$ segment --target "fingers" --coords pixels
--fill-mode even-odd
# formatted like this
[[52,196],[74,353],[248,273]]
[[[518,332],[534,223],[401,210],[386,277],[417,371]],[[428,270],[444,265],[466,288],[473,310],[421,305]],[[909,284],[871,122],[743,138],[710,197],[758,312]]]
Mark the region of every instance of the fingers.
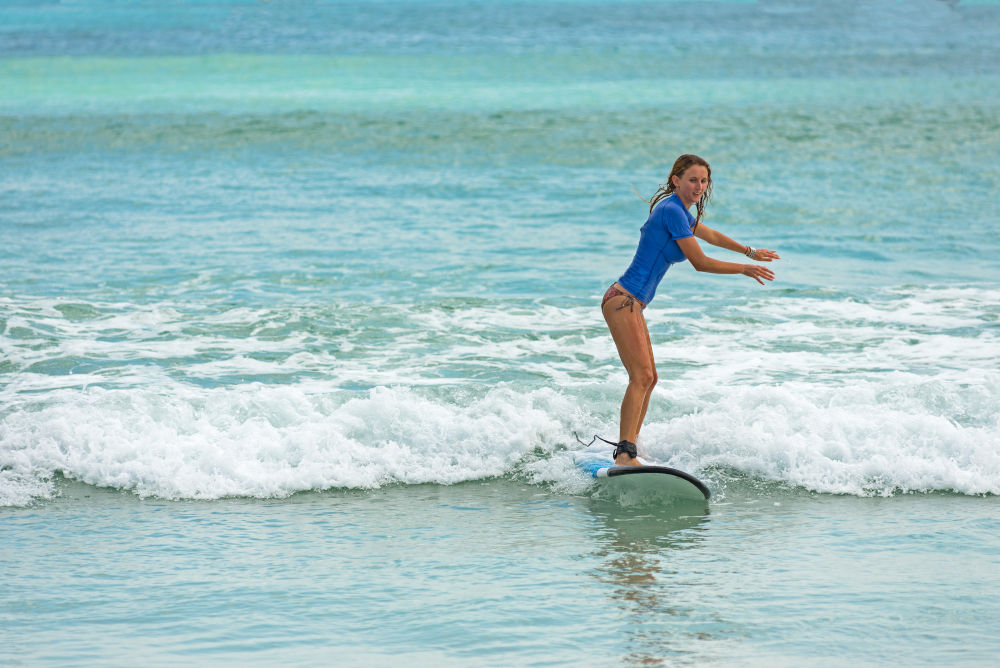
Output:
[[755,265],[747,265],[743,273],[748,276],[754,279],[761,285],[765,285],[765,281],[773,281],[775,276],[773,271],[766,267]]
[[767,249],[757,249],[754,255],[754,259],[759,261],[770,262],[770,261],[780,259],[780,255],[775,251]]

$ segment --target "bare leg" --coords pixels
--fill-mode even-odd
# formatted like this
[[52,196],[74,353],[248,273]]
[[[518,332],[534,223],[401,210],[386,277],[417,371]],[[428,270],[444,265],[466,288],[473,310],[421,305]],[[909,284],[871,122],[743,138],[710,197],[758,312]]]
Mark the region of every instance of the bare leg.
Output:
[[[607,300],[602,309],[622,361],[629,376],[629,382],[621,406],[620,439],[636,442],[652,389],[657,379],[647,326],[638,302],[631,307],[619,308],[628,300],[628,296],[617,296]],[[623,453],[616,460],[616,464],[638,465],[639,461]]]
[[[645,396],[642,406],[635,435],[637,439],[647,411],[652,391],[658,380],[658,374],[656,372],[652,346],[648,331],[648,327],[645,327],[646,338],[646,342],[649,358],[651,362],[653,370],[653,378]],[[631,441],[636,443],[636,440]]]

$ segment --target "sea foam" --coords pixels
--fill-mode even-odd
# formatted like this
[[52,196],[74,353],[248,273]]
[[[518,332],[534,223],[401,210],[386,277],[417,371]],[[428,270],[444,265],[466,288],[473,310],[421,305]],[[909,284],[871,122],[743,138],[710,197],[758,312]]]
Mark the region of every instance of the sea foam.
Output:
[[[259,308],[174,304],[80,303],[0,298],[6,326],[0,337],[5,382],[0,385],[0,504],[19,505],[58,494],[57,476],[161,498],[279,497],[307,490],[368,489],[390,484],[453,483],[502,476],[524,479],[562,493],[586,493],[589,485],[572,464],[573,433],[617,439],[618,408],[628,380],[596,308],[481,302],[461,308],[417,304],[290,306]],[[659,301],[647,316],[660,376],[638,444],[648,457],[724,485],[728,472],[823,493],[883,495],[914,491],[951,491],[970,494],[1000,494],[1000,417],[1000,371],[995,370],[997,297],[992,291],[960,287],[900,289],[866,299],[773,294],[714,307],[710,318],[698,299]]]
[[235,496],[279,497],[302,491],[335,488],[373,488],[387,484],[451,483],[503,475],[540,444],[554,444],[566,431],[565,416],[573,414],[569,400],[547,389],[522,395],[501,387],[463,405],[429,399],[404,388],[375,388],[359,395],[311,393],[293,386],[247,386],[205,389],[177,384],[170,393],[96,388],[56,391],[45,408],[13,412],[0,423],[0,504],[15,505],[52,494],[51,478],[56,473],[94,485],[130,490],[142,496],[201,499]]
[[[576,494],[588,488],[572,464],[570,453],[579,447],[571,433],[592,430],[611,437],[615,428],[614,401],[596,401],[618,392],[620,378],[602,382],[593,398],[547,389],[520,391],[506,384],[476,394],[468,390],[424,392],[402,387],[379,387],[360,393],[320,392],[317,386],[266,386],[255,384],[225,388],[203,388],[177,383],[168,391],[68,389],[51,392],[44,407],[11,412],[0,423],[0,503],[17,506],[57,493],[52,481],[56,473],[85,483],[169,499],[208,499],[235,496],[280,497],[302,491],[338,488],[367,489],[389,484],[453,483],[502,476],[525,477],[530,481]],[[1000,374],[986,374],[983,387],[963,393],[943,384],[903,375],[880,382],[861,382],[846,388],[789,383],[767,387],[737,386],[721,391],[710,382],[666,381],[658,387],[639,445],[645,456],[713,480],[718,470],[735,470],[752,477],[826,493],[880,495],[911,491],[951,490],[967,494],[1000,494],[1000,423],[962,424],[944,414],[942,401],[953,408],[995,399],[1000,388]]]

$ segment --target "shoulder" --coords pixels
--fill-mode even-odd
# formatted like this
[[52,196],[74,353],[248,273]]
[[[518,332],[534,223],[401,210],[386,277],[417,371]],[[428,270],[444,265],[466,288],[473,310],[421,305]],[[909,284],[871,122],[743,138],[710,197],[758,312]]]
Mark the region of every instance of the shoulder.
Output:
[[653,214],[663,217],[679,218],[687,220],[690,215],[685,209],[679,198],[675,195],[670,195],[657,203],[653,210]]
[[693,217],[685,208],[677,196],[673,195],[657,203],[652,215],[654,216],[675,233],[690,233]]

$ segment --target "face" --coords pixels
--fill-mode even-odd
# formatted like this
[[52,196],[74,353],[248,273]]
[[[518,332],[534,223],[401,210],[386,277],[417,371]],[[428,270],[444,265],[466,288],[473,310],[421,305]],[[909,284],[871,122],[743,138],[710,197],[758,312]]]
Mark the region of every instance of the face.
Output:
[[709,174],[707,168],[701,165],[692,165],[679,176],[673,176],[672,181],[678,195],[687,206],[699,201],[702,195],[708,187],[709,181]]

